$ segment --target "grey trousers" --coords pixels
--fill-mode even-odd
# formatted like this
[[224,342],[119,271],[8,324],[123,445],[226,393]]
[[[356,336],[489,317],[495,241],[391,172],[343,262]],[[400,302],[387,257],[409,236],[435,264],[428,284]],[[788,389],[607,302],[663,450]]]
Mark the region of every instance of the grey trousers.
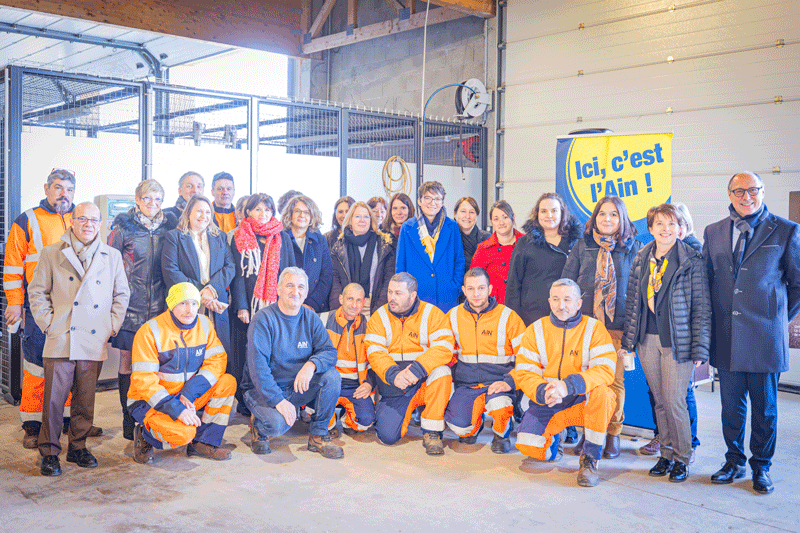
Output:
[[102,361],[94,361],[44,358],[45,386],[43,404],[43,418],[38,440],[39,451],[42,456],[59,454],[61,450],[59,439],[63,424],[64,405],[70,392],[72,392],[71,410],[71,420],[68,434],[70,451],[85,448],[87,435],[93,424],[96,387],[102,365]]
[[676,460],[688,465],[692,449],[691,426],[686,403],[686,391],[692,376],[693,362],[679,362],[674,359],[672,349],[662,347],[659,336],[647,334],[643,342],[639,343],[639,358],[649,386],[655,400],[655,409],[661,446],[661,456],[669,460]]

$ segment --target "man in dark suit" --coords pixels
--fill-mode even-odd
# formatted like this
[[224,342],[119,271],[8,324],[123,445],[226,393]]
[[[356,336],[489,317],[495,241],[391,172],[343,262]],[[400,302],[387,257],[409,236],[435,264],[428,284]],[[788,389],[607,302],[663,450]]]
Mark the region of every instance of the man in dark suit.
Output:
[[788,370],[788,324],[800,310],[800,225],[770,213],[764,203],[764,182],[754,172],[741,172],[732,177],[728,186],[730,216],[707,227],[705,231],[703,253],[709,273],[714,319],[711,365],[718,369],[721,394],[723,435],[728,449],[725,465],[710,478],[713,483],[727,484],[745,476],[744,438],[748,395],[751,403],[751,418],[750,461],[754,490],[763,494],[771,493],[774,487],[768,473],[776,445],[777,423],[777,389],[780,373]]

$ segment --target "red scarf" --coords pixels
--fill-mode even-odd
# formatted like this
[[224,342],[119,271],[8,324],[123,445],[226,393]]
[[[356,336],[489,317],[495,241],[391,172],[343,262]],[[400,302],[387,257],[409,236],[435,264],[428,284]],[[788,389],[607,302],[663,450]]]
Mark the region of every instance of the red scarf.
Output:
[[[281,242],[280,233],[283,229],[283,225],[274,217],[267,222],[262,224],[251,217],[246,217],[240,224],[234,236],[234,240],[242,258],[240,267],[243,275],[248,276],[258,271],[256,283],[251,302],[251,313],[253,314],[263,307],[277,301],[277,280],[279,271]],[[267,237],[262,258],[258,256],[258,243],[257,236]]]

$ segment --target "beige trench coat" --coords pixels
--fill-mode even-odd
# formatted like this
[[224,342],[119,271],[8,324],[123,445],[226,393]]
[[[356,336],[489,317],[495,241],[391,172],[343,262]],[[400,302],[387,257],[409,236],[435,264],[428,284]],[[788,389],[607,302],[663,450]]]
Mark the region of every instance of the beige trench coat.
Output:
[[121,256],[117,250],[101,242],[88,271],[84,271],[82,264],[71,246],[68,229],[59,241],[44,248],[28,288],[30,307],[36,323],[46,336],[43,358],[68,358],[72,360],[103,360],[105,356],[102,348],[109,338],[118,332],[123,322],[130,297],[129,288]]

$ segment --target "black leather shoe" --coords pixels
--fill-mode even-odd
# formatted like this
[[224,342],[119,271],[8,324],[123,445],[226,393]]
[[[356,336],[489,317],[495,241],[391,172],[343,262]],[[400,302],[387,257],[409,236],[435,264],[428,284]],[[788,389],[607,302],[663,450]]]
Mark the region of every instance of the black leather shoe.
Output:
[[41,462],[40,471],[41,475],[46,476],[58,476],[62,474],[62,472],[59,459],[57,455],[47,455],[42,458]]
[[753,487],[755,491],[761,494],[769,494],[773,492],[774,486],[772,481],[768,473],[768,471],[762,468],[755,468],[753,471],[752,481],[753,479]]
[[744,477],[747,469],[742,465],[737,465],[727,460],[721,469],[711,476],[711,482],[719,484],[731,484],[735,479],[739,479]]
[[620,453],[620,439],[618,435],[606,435],[606,442],[603,453],[603,458],[608,459],[613,459],[619,457]]
[[68,451],[66,458],[67,462],[75,463],[78,466],[84,468],[94,468],[98,466],[98,462],[88,449],[83,448],[76,450]]
[[671,460],[661,457],[656,464],[656,465],[649,470],[649,475],[655,477],[662,477],[670,473],[675,463]]
[[670,472],[669,481],[672,482],[679,483],[685,481],[688,477],[688,468],[686,464],[680,461],[675,461]]

